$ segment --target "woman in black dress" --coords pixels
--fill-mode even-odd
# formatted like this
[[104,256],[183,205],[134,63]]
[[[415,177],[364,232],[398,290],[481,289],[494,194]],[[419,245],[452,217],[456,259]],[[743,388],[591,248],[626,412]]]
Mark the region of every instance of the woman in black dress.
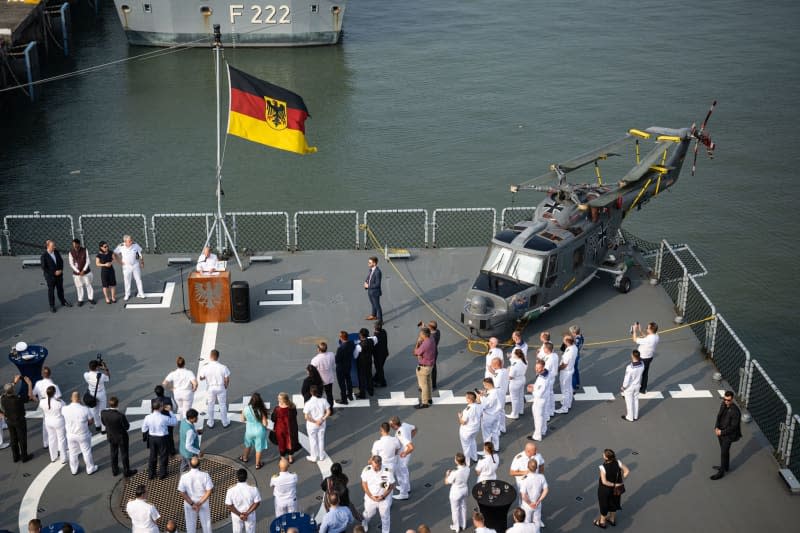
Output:
[[622,462],[617,459],[614,451],[610,449],[605,449],[603,453],[604,463],[598,467],[600,471],[598,490],[598,502],[600,514],[599,518],[593,521],[594,525],[601,528],[606,528],[608,524],[616,526],[616,513],[621,507],[621,495],[614,495],[614,488],[623,485],[624,479],[628,477],[630,471]]
[[102,289],[107,304],[116,303],[116,282],[115,273],[113,265],[114,259],[113,253],[109,248],[107,241],[101,241],[99,244],[99,251],[96,257],[96,266],[100,268]]
[[332,464],[330,470],[330,476],[326,477],[321,483],[321,488],[324,493],[323,500],[326,510],[330,508],[327,502],[327,495],[334,492],[338,497],[340,506],[349,507],[355,519],[360,522],[363,518],[352,503],[350,499],[348,485],[349,479],[343,472],[341,464],[337,462]]
[[310,364],[306,366],[307,376],[304,380],[301,386],[301,394],[306,402],[311,398],[311,394],[310,390],[312,385],[317,385],[319,391],[323,391],[323,381],[317,368]]

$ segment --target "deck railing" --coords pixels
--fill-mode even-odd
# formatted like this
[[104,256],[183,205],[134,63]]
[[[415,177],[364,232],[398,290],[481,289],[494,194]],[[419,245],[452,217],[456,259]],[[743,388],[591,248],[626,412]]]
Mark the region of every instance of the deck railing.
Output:
[[[360,222],[369,227],[381,246],[414,248],[480,246],[488,241],[493,232],[530,217],[534,207],[505,207],[498,221],[495,208],[433,209],[431,217],[427,209],[404,209],[356,211],[298,211],[291,216],[285,212],[234,212],[226,214],[226,224],[241,255],[253,255],[282,249],[289,250],[372,249],[375,244]],[[777,461],[800,478],[800,416],[794,415],[792,407],[703,291],[695,278],[706,274],[707,270],[688,246],[646,241],[622,230],[619,238],[637,247],[675,305],[676,316],[690,325],[702,348],[772,445]],[[93,250],[98,240],[108,240],[113,246],[120,241],[123,233],[130,234],[150,253],[195,253],[207,236],[214,218],[212,213],[165,213],[152,215],[149,229],[146,214],[90,214],[78,216],[78,233]],[[0,253],[4,255],[40,255],[46,239],[55,239],[63,249],[76,235],[72,215],[45,215],[37,212],[31,215],[8,215],[4,217]]]

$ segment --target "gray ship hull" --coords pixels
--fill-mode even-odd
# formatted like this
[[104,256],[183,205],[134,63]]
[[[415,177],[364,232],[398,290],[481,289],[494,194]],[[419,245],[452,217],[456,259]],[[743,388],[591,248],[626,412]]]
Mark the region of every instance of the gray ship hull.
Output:
[[257,2],[250,0],[192,0],[177,2],[173,0],[114,0],[117,13],[130,44],[145,46],[208,46],[212,39],[213,25],[220,24],[223,44],[231,46],[258,47],[278,47],[332,45],[340,41],[345,6],[343,2],[324,0],[281,0],[271,3],[264,1]]

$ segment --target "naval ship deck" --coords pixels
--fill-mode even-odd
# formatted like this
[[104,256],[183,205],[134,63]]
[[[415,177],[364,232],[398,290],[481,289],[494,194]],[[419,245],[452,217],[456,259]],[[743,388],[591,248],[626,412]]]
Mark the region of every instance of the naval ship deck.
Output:
[[[626,338],[632,321],[656,321],[663,330],[674,325],[673,303],[661,287],[650,285],[645,275],[636,268],[630,294],[618,294],[605,274],[527,327],[524,337],[533,345],[541,329],[561,333],[572,324],[580,325],[586,338],[580,368],[584,387],[568,415],[556,415],[541,446],[550,493],[542,505],[546,531],[592,531],[597,512],[596,489],[602,450],[611,447],[631,470],[616,528],[623,531],[779,531],[800,523],[800,509],[780,476],[769,442],[754,424],[743,424],[744,438],[732,446],[732,472],[719,481],[709,481],[720,452],[712,429],[724,385],[712,380],[713,371],[690,327],[663,334],[651,370],[650,397],[640,401],[640,420],[632,425],[621,420],[625,400],[609,395],[618,391],[632,346],[629,341],[591,346],[593,342]],[[275,254],[271,264],[254,264],[244,272],[232,269],[232,279],[250,283],[251,315],[250,323],[192,324],[182,312],[181,289],[175,288],[170,301],[160,295],[168,282],[179,282],[179,269],[168,266],[166,256],[147,255],[144,281],[149,303],[163,303],[162,308],[125,308],[121,297],[116,305],[105,305],[101,292],[96,304],[49,312],[43,278],[38,268],[21,269],[21,258],[0,257],[0,272],[7,281],[0,286],[0,343],[8,347],[19,341],[47,346],[54,380],[64,392],[83,389],[82,375],[89,360],[102,353],[112,372],[107,394],[118,396],[132,424],[144,418],[140,405],[173,367],[176,354],[183,354],[194,371],[209,348],[216,347],[232,373],[229,402],[241,406],[242,398],[257,390],[274,405],[277,392],[297,393],[318,338],[334,346],[338,330],[363,328],[368,305],[362,286],[368,252],[337,251]],[[355,504],[363,507],[359,476],[382,421],[395,414],[419,427],[411,467],[412,492],[409,500],[393,502],[392,531],[404,531],[426,522],[435,533],[449,531],[448,489],[442,479],[459,447],[456,416],[464,392],[478,386],[483,373],[482,356],[467,351],[464,339],[442,323],[438,383],[433,408],[416,411],[415,359],[410,356],[419,321],[434,318],[389,266],[382,260],[384,317],[391,352],[385,368],[389,387],[378,390],[367,406],[352,405],[338,410],[327,424],[327,452],[333,460],[343,462]],[[101,470],[88,478],[83,469],[74,477],[42,449],[40,420],[30,419],[27,440],[35,458],[27,463],[12,463],[9,449],[0,452],[0,529],[16,530],[36,515],[46,524],[66,520],[79,523],[93,533],[130,530],[115,520],[110,508],[114,486],[125,481],[111,474],[105,437],[95,436],[94,457]],[[482,248],[416,250],[411,259],[394,261],[402,273],[427,300],[454,325],[484,253]],[[302,451],[291,469],[299,474],[299,510],[314,515],[319,510],[321,473],[329,464],[306,462]],[[507,480],[511,458],[522,449],[532,429],[529,403],[525,417],[510,422],[501,443],[499,478]],[[244,426],[236,423],[224,431],[219,423],[202,437],[205,452],[234,459],[240,454]],[[250,461],[250,481],[257,484],[264,500],[258,511],[258,531],[266,531],[274,516],[269,477],[277,470],[276,449],[269,447],[266,468],[256,471]],[[268,290],[288,290],[296,278],[302,281],[302,302],[298,305],[258,306],[258,300],[289,298],[264,294]],[[146,470],[147,450],[132,428],[131,463],[141,473]],[[76,302],[70,275],[64,280],[68,300]],[[6,362],[2,380],[8,382],[15,370]],[[232,404],[232,421],[239,419]]]

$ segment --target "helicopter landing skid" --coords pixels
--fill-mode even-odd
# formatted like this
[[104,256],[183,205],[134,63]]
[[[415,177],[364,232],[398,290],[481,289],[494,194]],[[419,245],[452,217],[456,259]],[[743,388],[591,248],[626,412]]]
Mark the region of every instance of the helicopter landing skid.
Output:
[[607,273],[614,276],[613,285],[618,291],[624,294],[628,293],[631,288],[631,281],[629,277],[625,275],[629,268],[628,263],[624,259],[616,264],[605,267],[598,267],[598,271]]

